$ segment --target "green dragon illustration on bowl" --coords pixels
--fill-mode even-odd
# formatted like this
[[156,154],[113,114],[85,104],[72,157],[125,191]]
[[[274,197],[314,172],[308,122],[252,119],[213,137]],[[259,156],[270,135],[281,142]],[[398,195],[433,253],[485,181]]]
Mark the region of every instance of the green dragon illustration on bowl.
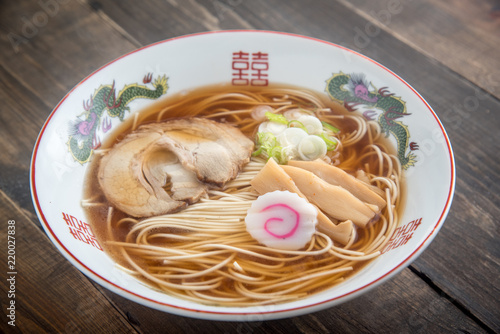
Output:
[[[167,80],[166,76],[160,76],[153,82],[153,75],[150,73],[145,76],[143,80],[144,86],[136,83],[126,85],[116,96],[115,81],[110,85],[101,85],[88,100],[83,102],[83,107],[85,111],[80,115],[78,120],[72,123],[70,127],[70,136],[67,144],[70,152],[74,159],[82,164],[88,162],[94,150],[101,146],[96,134],[100,127],[105,134],[111,127],[111,123],[106,116],[105,110],[109,117],[118,117],[122,122],[126,111],[130,111],[128,104],[132,101],[139,98],[150,99],[156,99],[165,94],[168,88]],[[154,89],[147,88],[146,84],[151,84]]]
[[[340,72],[334,74],[327,81],[326,92],[332,99],[342,104],[350,111],[355,111],[357,106],[363,105],[374,110],[368,110],[363,112],[364,117],[370,120],[374,120],[377,114],[377,110],[381,112],[377,120],[383,132],[386,136],[393,135],[397,142],[397,154],[403,169],[407,169],[415,164],[416,160],[415,154],[411,151],[418,150],[418,145],[414,142],[409,142],[410,135],[408,126],[396,119],[412,115],[407,112],[405,101],[398,97],[388,91],[387,87],[383,87],[377,90],[373,85],[366,80],[364,74],[347,74]],[[372,90],[368,89],[371,86],[375,88]]]

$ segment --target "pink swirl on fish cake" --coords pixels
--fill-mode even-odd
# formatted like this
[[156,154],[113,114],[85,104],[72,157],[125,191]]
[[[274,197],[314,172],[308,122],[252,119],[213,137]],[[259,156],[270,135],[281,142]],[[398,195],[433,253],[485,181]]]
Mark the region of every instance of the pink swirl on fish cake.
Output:
[[297,230],[299,226],[300,218],[300,214],[295,210],[289,206],[285,204],[281,203],[277,203],[269,206],[260,211],[264,212],[272,208],[277,207],[283,207],[288,209],[294,213],[296,218],[295,224],[294,225],[292,229],[288,232],[284,234],[280,235],[273,232],[268,228],[268,224],[269,224],[274,221],[278,221],[283,222],[283,219],[278,217],[272,217],[266,220],[265,225],[264,223],[264,228],[266,232],[275,237],[281,239],[290,237],[294,235]]

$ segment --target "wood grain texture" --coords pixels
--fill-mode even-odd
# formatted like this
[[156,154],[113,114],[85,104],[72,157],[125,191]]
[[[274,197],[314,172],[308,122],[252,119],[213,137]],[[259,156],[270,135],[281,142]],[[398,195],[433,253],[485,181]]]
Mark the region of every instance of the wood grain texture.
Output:
[[483,333],[487,332],[456,308],[445,296],[437,293],[409,270],[405,270],[393,279],[356,299],[332,308],[310,314],[283,320],[262,321],[257,314],[249,318],[253,321],[247,321],[244,317],[242,322],[218,322],[186,318],[167,314],[138,305],[132,304],[118,295],[108,293],[110,299],[129,315],[140,331],[147,333],[234,333],[308,333],[312,334],[321,333],[447,333],[458,332]]
[[[26,276],[19,276],[19,328],[26,332],[54,331],[61,332],[255,332],[300,333],[355,332],[467,332],[500,331],[500,293],[498,284],[500,258],[498,218],[500,214],[500,165],[498,131],[500,127],[498,77],[500,47],[498,19],[492,15],[495,1],[470,2],[454,0],[449,4],[431,0],[421,2],[401,0],[403,10],[385,24],[378,13],[395,2],[299,1],[188,0],[142,1],[44,0],[0,3],[0,217],[19,221],[19,267]],[[63,258],[42,233],[31,203],[28,174],[32,148],[41,127],[52,109],[71,88],[91,72],[115,58],[138,47],[171,37],[209,30],[242,28],[274,30],[303,34],[341,44],[375,59],[400,75],[421,93],[432,106],[446,127],[454,148],[457,170],[457,184],[454,202],[447,220],[433,243],[409,269],[363,296],[337,307],[312,314],[285,320],[242,322],[209,322],[170,315],[138,305],[92,283]],[[422,160],[432,156],[433,141],[421,144],[417,153]],[[3,278],[0,286],[3,302],[7,286]],[[5,222],[1,221],[0,237],[5,240]],[[12,329],[1,321],[1,331]],[[6,263],[0,262],[3,277]]]
[[[495,319],[500,319],[498,300],[490,298],[490,291],[498,291],[494,279],[486,279],[482,277],[499,277],[498,257],[470,245],[477,244],[486,244],[491,250],[500,236],[498,228],[492,228],[500,203],[498,195],[499,182],[484,183],[480,181],[474,185],[491,188],[486,192],[478,193],[478,189],[462,188],[461,177],[476,178],[483,175],[489,175],[493,181],[499,179],[499,156],[490,152],[491,148],[499,148],[499,141],[493,136],[484,136],[485,133],[495,133],[500,126],[500,118],[492,114],[500,105],[496,99],[447,68],[442,66],[432,57],[411,45],[405,44],[391,33],[381,29],[363,37],[370,23],[364,15],[349,15],[350,6],[333,2],[322,1],[316,6],[304,8],[301,1],[280,2],[276,1],[241,2],[226,9],[230,14],[222,17],[229,17],[235,22],[246,20],[252,27],[275,30],[285,26],[287,31],[301,33],[345,45],[377,60],[399,74],[412,85],[429,101],[447,129],[455,150],[458,179],[455,203],[447,221],[437,240],[453,240],[457,242],[435,242],[417,263],[427,276],[447,293],[479,314],[480,318],[495,329],[500,325]],[[476,219],[478,212],[461,211],[470,204],[462,202],[469,196],[479,196],[488,210],[487,220]],[[115,14],[115,5],[102,8],[110,18],[120,19],[124,27],[129,26],[122,13]],[[422,159],[432,156],[434,142],[428,141],[418,153]],[[474,268],[464,265],[463,253],[468,255],[479,260],[485,265]],[[477,230],[476,239],[460,243],[460,237],[468,234],[471,229]],[[217,8],[209,2],[200,2],[215,18],[218,14]],[[460,277],[467,277],[467,280],[453,279],[440,281],[455,272],[460,273]],[[139,31],[130,31],[140,42],[151,43],[151,39],[142,41]],[[143,29],[167,29],[167,26],[148,26]],[[135,4],[120,1],[121,5],[130,8]],[[451,267],[446,276],[440,270]],[[275,13],[272,19],[265,16],[270,12]],[[306,19],[314,13],[314,20]],[[246,13],[257,13],[262,14],[253,16]],[[234,19],[235,15],[240,16],[241,20]],[[485,143],[477,148],[477,142]],[[471,161],[471,151],[474,157]],[[449,258],[440,255],[447,254]]]
[[60,3],[56,2],[46,2],[57,4],[53,6],[54,16],[46,15],[47,23],[38,27],[35,24],[42,13],[46,13],[40,5],[27,2],[19,2],[2,5],[0,12],[0,76],[0,102],[2,103],[0,117],[0,144],[2,148],[0,164],[0,187],[23,208],[32,211],[28,179],[31,153],[40,129],[52,110],[71,88],[99,67],[119,56],[138,47],[120,37],[119,32],[101,19],[89,6],[73,1]]
[[500,9],[498,1],[492,0],[469,1],[465,0],[439,1],[417,1],[405,0],[363,1],[359,0],[349,1],[342,0],[342,2],[357,12],[362,12],[364,17],[385,29],[399,39],[454,71],[479,87],[500,98],[500,83],[498,79],[500,72],[498,65],[498,51],[498,45],[500,45]]
[[[60,333],[99,332],[103,333],[122,332],[136,333],[135,329],[130,325],[123,314],[98,290],[90,283],[88,279],[67,261],[50,242],[46,235],[37,228],[30,217],[19,211],[17,207],[4,193],[0,191],[0,217],[2,217],[0,234],[2,249],[7,249],[7,220],[15,220],[15,240],[16,262],[15,287],[11,288],[10,284],[7,280],[6,273],[11,271],[7,268],[7,259],[0,260],[0,270],[2,278],[0,285],[3,313],[6,313],[7,303],[14,299],[16,310],[15,328],[7,324],[6,317],[0,321],[0,329],[5,333],[10,333],[14,330],[23,333],[31,333],[54,332]],[[8,291],[14,291],[15,297],[7,299]]]
[[[25,1],[14,4],[3,4],[0,19],[2,23],[0,27],[0,47],[2,51],[0,55],[0,61],[6,70],[33,94],[37,96],[48,107],[42,110],[50,111],[71,88],[86,76],[101,66],[119,56],[138,47],[121,37],[120,33],[106,22],[88,6],[73,0],[64,2],[52,1],[58,6],[51,17],[39,4]],[[45,19],[44,24],[38,23],[40,17]]]

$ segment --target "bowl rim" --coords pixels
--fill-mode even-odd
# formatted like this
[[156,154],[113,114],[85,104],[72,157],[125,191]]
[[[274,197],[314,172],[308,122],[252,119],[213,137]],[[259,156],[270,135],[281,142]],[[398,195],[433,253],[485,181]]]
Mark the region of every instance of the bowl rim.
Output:
[[[268,320],[300,315],[317,311],[342,303],[370,290],[392,277],[404,269],[423,252],[435,237],[443,224],[452,204],[455,189],[456,177],[456,170],[453,150],[448,136],[444,127],[435,112],[423,97],[409,84],[398,75],[380,63],[358,52],[332,42],[312,37],[286,32],[266,30],[238,29],[234,30],[225,30],[209,31],[183,35],[159,41],[128,52],[116,58],[95,70],[74,86],[60,101],[51,112],[44,123],[37,138],[33,149],[30,166],[30,186],[32,199],[35,210],[43,228],[51,241],[65,258],[87,276],[104,287],[123,297],[148,307],[178,315],[210,320],[237,321],[242,317],[252,315],[262,315]],[[358,288],[336,297],[313,303],[285,309],[253,312],[236,312],[200,310],[151,299],[129,290],[101,276],[89,268],[67,249],[54,232],[44,214],[37,194],[36,183],[36,163],[40,142],[50,121],[63,103],[78,87],[99,72],[121,59],[157,45],[171,42],[180,39],[217,34],[247,34],[245,33],[279,35],[308,40],[337,48],[362,58],[383,69],[406,86],[422,101],[436,121],[444,137],[449,156],[450,170],[450,181],[448,195],[444,206],[438,219],[426,237],[412,253],[386,273]],[[240,309],[245,311],[245,306]]]

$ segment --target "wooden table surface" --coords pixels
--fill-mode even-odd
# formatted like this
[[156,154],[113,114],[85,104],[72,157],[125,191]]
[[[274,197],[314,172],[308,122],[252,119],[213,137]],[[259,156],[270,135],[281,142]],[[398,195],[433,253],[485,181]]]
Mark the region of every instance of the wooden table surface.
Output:
[[[0,294],[2,310],[0,331],[34,333],[50,332],[71,333],[301,333],[399,333],[500,332],[500,246],[500,153],[500,2],[493,0],[420,0],[363,1],[359,0],[284,1],[274,0],[163,0],[142,1],[96,0],[0,0],[0,213],[1,227]],[[29,169],[32,150],[38,134],[49,113],[70,89],[89,73],[122,54],[157,41],[191,33],[225,29],[259,29],[291,32],[330,41],[360,52],[392,69],[419,91],[435,110],[448,132],[455,153],[457,178],[454,201],[445,224],[429,248],[412,264],[388,282],[355,299],[338,306],[311,314],[283,320],[244,322],[219,322],[185,318],[153,310],[118,296],[90,280],[63,258],[45,234],[33,208],[29,184]],[[16,226],[16,244],[15,327],[8,324],[9,283],[7,275],[7,226],[13,219]]]

